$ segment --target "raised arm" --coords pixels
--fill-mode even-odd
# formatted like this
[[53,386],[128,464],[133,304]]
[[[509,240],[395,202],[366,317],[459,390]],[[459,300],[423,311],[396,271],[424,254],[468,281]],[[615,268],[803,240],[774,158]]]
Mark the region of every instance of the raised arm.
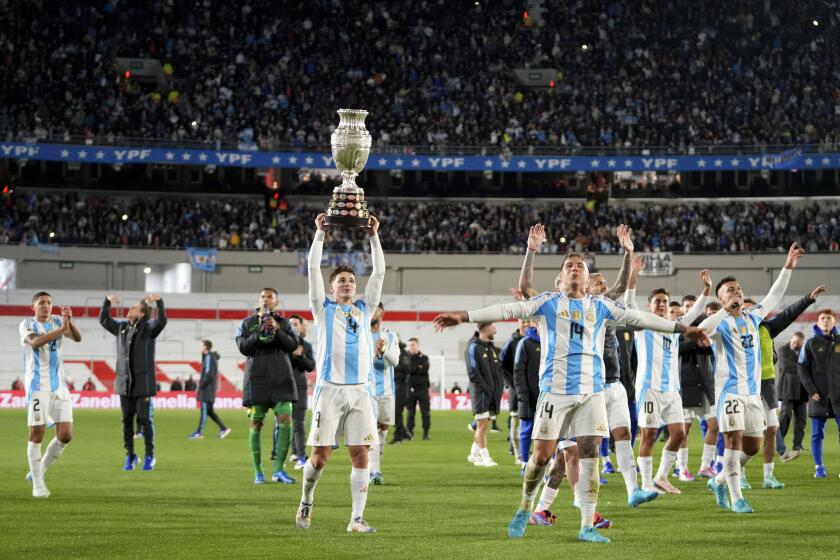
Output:
[[703,291],[698,296],[693,306],[684,316],[679,319],[683,324],[689,325],[693,323],[696,319],[702,315],[712,288],[712,280],[709,272],[707,269],[703,269],[700,273],[700,277],[704,287]]
[[616,232],[619,242],[624,251],[624,255],[618,277],[615,283],[604,295],[609,298],[615,300],[622,296],[622,295],[628,287],[631,273],[634,247],[632,240],[632,229],[622,223],[617,227]]
[[711,336],[715,331],[720,323],[725,319],[728,313],[726,309],[722,308],[712,315],[703,320],[698,326],[698,327]]
[[756,307],[756,312],[763,318],[767,316],[771,310],[775,308],[779,303],[784,295],[787,288],[792,270],[796,268],[798,261],[805,253],[804,249],[797,243],[793,243],[790,248],[785,265],[768,293],[765,297]]
[[535,256],[541,245],[545,240],[545,230],[543,224],[536,224],[530,228],[527,244],[527,248],[525,257],[520,274],[518,287],[520,292],[527,298],[532,297],[538,293],[532,286],[533,268]]
[[386,265],[384,255],[378,235],[379,223],[376,217],[371,216],[370,221],[371,225],[369,234],[370,238],[372,261],[372,272],[368,280],[365,290],[365,304],[369,313],[372,315],[381,300],[381,294],[384,281]]
[[160,295],[149,295],[146,299],[148,304],[156,303],[158,312],[156,319],[150,321],[152,338],[156,338],[162,331],[167,323],[167,318],[164,303]]
[[116,336],[119,330],[119,324],[110,316],[110,312],[112,304],[119,304],[119,298],[113,294],[109,294],[106,298],[101,309],[99,317],[99,322],[107,331]]
[[64,336],[67,337],[76,342],[80,342],[82,338],[80,332],[75,324],[72,320],[72,308],[69,306],[61,306],[62,318],[62,323],[66,328]]
[[315,313],[322,307],[326,299],[324,285],[324,281],[321,270],[321,260],[325,235],[325,221],[326,215],[322,213],[315,218],[316,229],[317,228],[308,256],[308,290],[311,310]]
[[644,261],[642,255],[633,256],[632,258],[631,270],[629,275],[627,288],[624,294],[624,303],[627,308],[634,309],[639,309],[635,298],[637,281],[640,272],[644,266]]
[[762,325],[766,326],[770,334],[771,338],[774,338],[783,331],[801,315],[809,306],[815,302],[817,297],[825,291],[825,286],[819,286],[812,291],[811,294],[807,295],[788,306],[771,319],[763,320]]

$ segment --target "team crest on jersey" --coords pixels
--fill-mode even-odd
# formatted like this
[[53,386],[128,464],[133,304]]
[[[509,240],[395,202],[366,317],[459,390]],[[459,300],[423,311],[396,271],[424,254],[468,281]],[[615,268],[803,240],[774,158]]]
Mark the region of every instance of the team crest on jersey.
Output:
[[747,334],[748,330],[746,326],[742,326],[741,328],[740,326],[740,334],[745,335],[743,334]]
[[35,413],[34,418],[35,422],[39,422],[41,421],[40,414]]
[[569,314],[567,311],[563,310],[561,311],[560,311],[559,315],[564,318],[569,318]]
[[595,318],[594,315],[593,311],[590,309],[589,309],[585,317],[586,319],[586,321],[593,322]]
[[581,312],[579,311],[573,311],[572,314],[572,319],[575,321],[580,321],[581,317]]

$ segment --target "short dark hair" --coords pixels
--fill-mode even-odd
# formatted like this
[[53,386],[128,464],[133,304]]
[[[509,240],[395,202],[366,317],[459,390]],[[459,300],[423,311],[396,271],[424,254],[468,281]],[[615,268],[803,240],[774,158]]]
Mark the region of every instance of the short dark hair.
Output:
[[271,287],[265,287],[260,290],[260,294],[261,293],[264,291],[270,291],[274,293],[276,295],[274,296],[279,296],[279,294],[277,290],[275,288]]
[[47,296],[51,298],[51,294],[45,291],[40,291],[36,293],[35,293],[32,299],[32,303],[34,304],[39,298],[43,296]]
[[818,317],[822,315],[830,315],[836,319],[836,316],[833,310],[828,308],[824,308],[817,311],[817,315]]
[[208,351],[212,349],[213,345],[212,341],[208,340],[203,340],[202,343],[207,349]]
[[296,319],[302,323],[306,320],[300,315],[296,313],[295,313],[291,315],[290,314],[289,319]]
[[715,288],[715,294],[717,297],[720,287],[721,289],[721,286],[729,282],[737,281],[735,277],[733,276],[725,276],[718,282]]
[[681,303],[674,300],[673,300],[669,302],[669,307],[675,307],[673,306],[681,307],[682,304]]
[[385,308],[384,304],[380,301],[376,306],[384,311],[385,309]]
[[706,304],[706,308],[708,308],[715,312],[719,311],[722,307],[722,306],[719,302],[715,301],[711,301]]
[[683,296],[682,300],[681,300],[683,304],[688,301],[696,302],[697,301],[697,297],[693,295],[689,294],[684,296]]
[[803,339],[805,338],[804,334],[800,331],[797,331],[793,333],[792,337],[798,337]]
[[344,265],[339,265],[332,270],[329,276],[329,284],[340,274],[346,272],[351,274],[355,277],[355,271],[352,267]]
[[744,298],[743,303],[745,304],[756,305],[757,303],[756,301],[751,298]]
[[148,303],[144,300],[143,299],[140,303],[141,312],[142,312],[144,320],[148,320],[150,318],[151,314],[151,308]]
[[570,253],[566,254],[561,265],[561,271],[568,259],[575,257],[580,258],[585,264],[589,271],[589,266],[587,261],[583,254],[573,252]]
[[652,299],[656,296],[660,294],[663,294],[670,298],[670,295],[668,291],[664,288],[656,288],[649,293],[648,298],[648,302],[652,301]]
[[419,344],[419,340],[415,337],[412,337],[408,339],[408,343],[409,342],[413,341]]
[[486,328],[493,325],[493,323],[491,322],[482,322],[477,325],[479,332],[483,331]]

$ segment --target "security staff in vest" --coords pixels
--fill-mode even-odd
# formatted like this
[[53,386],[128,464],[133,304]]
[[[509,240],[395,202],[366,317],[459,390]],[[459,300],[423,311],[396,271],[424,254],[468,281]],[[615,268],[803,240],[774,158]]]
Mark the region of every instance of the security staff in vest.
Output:
[[417,338],[410,338],[407,343],[409,392],[407,428],[409,438],[413,439],[416,409],[419,404],[422,420],[423,440],[430,440],[429,433],[431,423],[430,416],[430,402],[429,391],[430,387],[429,368],[429,358],[419,350],[419,342]]
[[[155,340],[166,326],[167,320],[163,301],[159,295],[149,295],[142,301],[128,308],[125,321],[115,321],[110,314],[112,305],[120,305],[120,299],[111,293],[106,298],[100,313],[99,322],[105,329],[116,337],[117,365],[116,369],[115,392],[120,396],[124,444],[127,454],[124,470],[133,470],[139,460],[134,452],[134,417],[139,416],[145,441],[145,456],[142,469],[148,471],[153,470],[155,465],[153,411],[152,397],[156,394],[155,363]],[[157,304],[157,318],[151,319],[151,304]]]

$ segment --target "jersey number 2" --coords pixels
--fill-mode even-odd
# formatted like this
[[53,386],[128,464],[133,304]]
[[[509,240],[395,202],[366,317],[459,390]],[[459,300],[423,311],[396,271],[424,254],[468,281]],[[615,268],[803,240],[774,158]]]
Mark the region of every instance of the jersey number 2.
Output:
[[37,399],[33,399],[33,412],[40,412],[39,405],[40,407],[40,404],[39,399],[35,398]]

